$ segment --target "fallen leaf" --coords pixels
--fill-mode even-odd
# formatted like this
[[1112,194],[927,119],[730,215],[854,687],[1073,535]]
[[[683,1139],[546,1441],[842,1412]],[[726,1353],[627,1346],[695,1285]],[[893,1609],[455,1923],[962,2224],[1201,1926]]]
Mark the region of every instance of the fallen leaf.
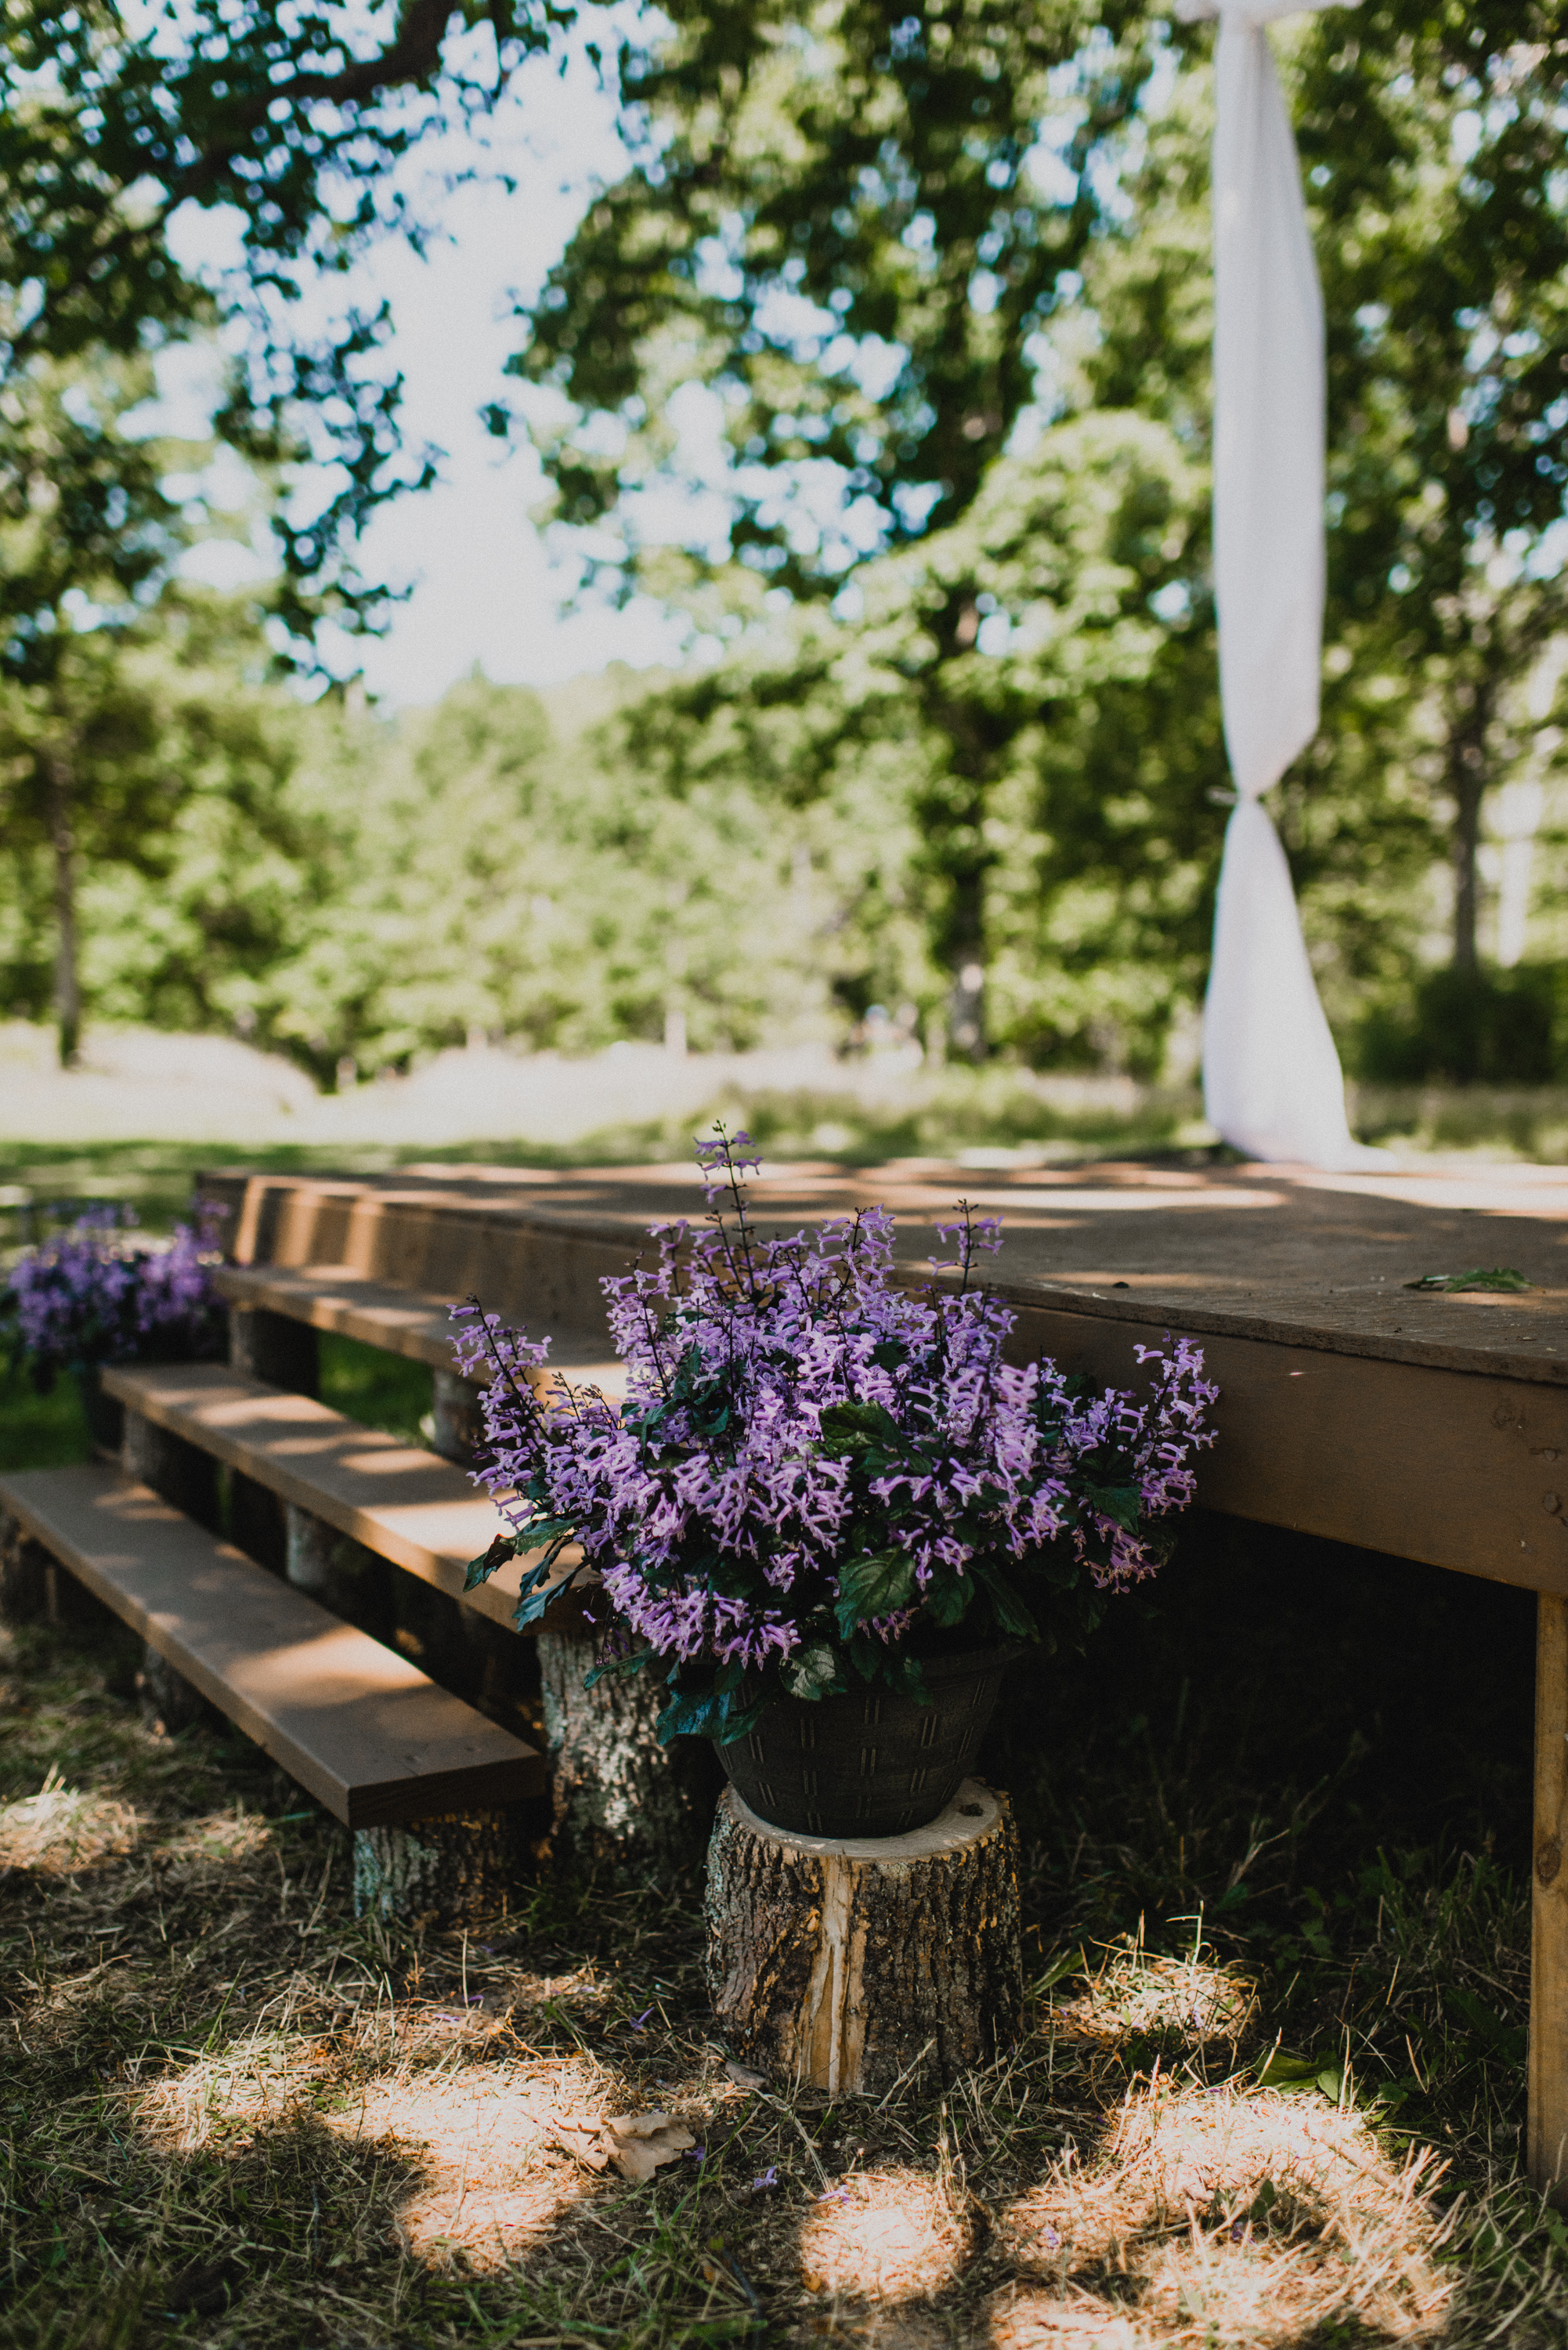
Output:
[[1499,1267],[1490,1269],[1475,1268],[1466,1273],[1455,1274],[1428,1274],[1404,1284],[1407,1289],[1426,1292],[1457,1293],[1466,1291],[1487,1291],[1509,1294],[1529,1291],[1533,1284],[1516,1269]]
[[652,2177],[658,2168],[678,2158],[682,2152],[697,2144],[692,2133],[660,2111],[640,2116],[613,2117],[603,2126],[608,2158],[625,2178],[640,2184]]
[[660,2110],[642,2115],[616,2116],[603,2122],[582,2116],[553,2116],[546,2126],[552,2141],[595,2172],[601,2172],[612,2164],[623,2178],[639,2184],[698,2143],[691,2132]]
[[603,2171],[608,2165],[610,2155],[603,2141],[600,2125],[591,2120],[556,2116],[547,2125],[549,2137],[554,2143],[595,2172]]

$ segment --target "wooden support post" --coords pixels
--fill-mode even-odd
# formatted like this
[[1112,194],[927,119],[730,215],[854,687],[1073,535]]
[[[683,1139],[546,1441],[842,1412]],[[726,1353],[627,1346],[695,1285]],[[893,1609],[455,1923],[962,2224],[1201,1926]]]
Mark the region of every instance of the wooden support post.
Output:
[[1568,2208],[1568,1866],[1563,1866],[1568,1849],[1568,1600],[1544,1593],[1538,1595],[1534,1786],[1532,1940],[1529,2054],[1528,2168],[1532,2184],[1558,2206]]
[[287,1580],[334,1614],[387,1645],[392,1645],[394,1626],[389,1584],[391,1570],[380,1557],[298,1504],[285,1503],[285,1570]]
[[897,2082],[951,2084],[965,2068],[988,2062],[1015,2042],[1023,2017],[1023,1986],[1017,1877],[1018,1842],[1007,1799],[971,1778],[938,1821],[899,1836],[872,1839],[821,1839],[774,1827],[752,1814],[731,1786],[721,1798],[709,1858],[707,1969],[715,2015],[738,2054],[771,2072],[836,2095],[887,2093]]
[[621,1884],[677,1880],[701,1866],[722,1774],[710,1741],[683,1738],[663,1747],[656,1735],[656,1721],[669,1693],[647,1673],[600,1679],[591,1690],[584,1685],[596,1656],[591,1628],[579,1624],[552,1629],[548,1618],[537,1642],[553,1801],[552,1860],[558,1870],[574,1875],[602,1869]]
[[125,1412],[122,1463],[128,1474],[157,1493],[210,1534],[221,1534],[217,1463],[212,1455],[135,1411]]
[[26,1534],[17,1519],[6,1513],[0,1515],[0,1618],[16,1625],[35,1621],[49,1613],[49,1555],[43,1546]]
[[357,1917],[367,1913],[410,1926],[448,1928],[501,1917],[509,1908],[530,1863],[525,1806],[436,1816],[402,1825],[358,1830],[354,1839],[354,1907]]
[[264,1309],[231,1306],[229,1359],[234,1367],[274,1387],[315,1397],[319,1386],[319,1357],[317,1331],[308,1324]]
[[432,1369],[431,1449],[444,1458],[467,1467],[474,1463],[484,1435],[481,1405],[483,1388],[439,1367]]

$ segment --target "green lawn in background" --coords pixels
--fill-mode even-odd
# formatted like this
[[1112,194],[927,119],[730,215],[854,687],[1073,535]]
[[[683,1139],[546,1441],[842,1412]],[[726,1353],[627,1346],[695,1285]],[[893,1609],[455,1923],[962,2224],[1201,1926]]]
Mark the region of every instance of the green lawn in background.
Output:
[[86,1420],[74,1383],[67,1378],[58,1379],[48,1395],[40,1397],[28,1376],[0,1363],[0,1473],[25,1469],[60,1466],[88,1459],[89,1447]]

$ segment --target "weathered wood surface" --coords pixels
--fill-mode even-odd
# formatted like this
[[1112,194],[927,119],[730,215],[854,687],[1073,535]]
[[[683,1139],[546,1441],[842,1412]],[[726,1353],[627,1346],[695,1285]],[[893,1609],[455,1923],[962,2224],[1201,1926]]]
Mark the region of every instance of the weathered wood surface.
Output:
[[105,1373],[105,1387],[127,1404],[128,1410],[251,1479],[448,1596],[510,1627],[525,1561],[514,1560],[470,1594],[462,1590],[466,1568],[503,1528],[498,1513],[462,1470],[431,1453],[354,1421],[306,1395],[277,1391],[220,1364],[110,1369]]
[[1528,2168],[1532,2184],[1559,2205],[1568,2205],[1568,1601],[1545,1594],[1539,1599],[1535,1729],[1532,1936],[1529,2072]]
[[543,1756],[432,1682],[406,1659],[332,1616],[310,1598],[205,1533],[145,1486],[132,1485],[107,1466],[21,1472],[0,1481],[0,1505],[95,1596],[152,1645],[171,1667],[348,1825],[404,1822],[474,1804],[490,1810],[544,1792]]
[[[427,1366],[440,1377],[452,1374],[454,1328],[449,1305],[462,1300],[424,1295],[410,1284],[369,1279],[349,1266],[311,1263],[296,1268],[225,1266],[216,1271],[216,1284],[242,1326],[254,1319],[286,1320],[319,1331],[335,1332]],[[593,1384],[618,1393],[624,1373],[608,1350],[599,1300],[595,1312],[599,1328],[577,1333],[552,1331],[551,1367],[562,1369],[574,1383]],[[315,1383],[271,1375],[234,1356],[235,1364],[278,1386],[298,1386],[315,1393]]]
[[[1129,1162],[1002,1170],[909,1160],[850,1170],[825,1161],[765,1166],[753,1202],[763,1228],[794,1229],[876,1201],[898,1214],[900,1258],[919,1268],[936,1244],[934,1228],[960,1196],[1005,1222],[1006,1248],[983,1272],[1005,1293],[1116,1321],[1148,1322],[1439,1367],[1568,1385],[1568,1174],[1551,1168],[1408,1169],[1342,1175],[1258,1165],[1217,1169]],[[649,1247],[649,1223],[702,1215],[702,1189],[694,1170],[667,1166],[557,1171],[441,1166],[356,1179],[203,1174],[200,1191],[231,1209],[230,1248],[241,1265],[336,1267],[447,1302],[477,1291],[491,1308],[539,1330],[602,1330],[598,1278]],[[1529,1295],[1414,1295],[1401,1285],[1426,1274],[1511,1263],[1539,1286]]]
[[989,2061],[1017,2039],[1023,2009],[1016,1834],[1006,1798],[970,1779],[946,1812],[928,1827],[892,1839],[836,1840],[800,1835],[763,1823],[727,1788],[720,1800],[709,1857],[707,1972],[715,2017],[738,2054],[771,2073],[838,2095],[886,2093],[899,2079],[952,2081],[965,2069]]
[[[1044,1351],[1101,1379],[1133,1383],[1136,1347],[1183,1330],[1199,1337],[1221,1388],[1219,1445],[1198,1464],[1199,1500],[1218,1510],[1568,1596],[1568,1177],[1538,1168],[1331,1176],[1277,1169],[1125,1166],[1002,1171],[907,1161],[855,1171],[820,1164],[767,1170],[755,1197],[761,1223],[789,1229],[879,1199],[897,1211],[910,1279],[957,1195],[1003,1217],[1006,1239],[994,1284],[1019,1309],[1015,1355]],[[565,1172],[441,1168],[353,1181],[204,1177],[203,1189],[228,1201],[241,1253],[305,1266],[349,1256],[366,1279],[441,1280],[452,1297],[476,1287],[494,1309],[539,1329],[603,1315],[596,1284],[646,1246],[649,1222],[701,1211],[697,1176],[669,1167]],[[1513,1264],[1541,1286],[1526,1296],[1415,1295],[1401,1285],[1425,1273]]]

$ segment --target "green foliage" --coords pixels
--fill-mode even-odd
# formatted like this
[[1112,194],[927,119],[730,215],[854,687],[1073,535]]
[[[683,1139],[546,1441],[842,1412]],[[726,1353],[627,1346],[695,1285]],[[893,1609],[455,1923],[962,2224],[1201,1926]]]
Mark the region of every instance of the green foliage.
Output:
[[[298,296],[306,285],[344,272],[388,228],[429,234],[387,175],[422,139],[485,108],[523,58],[542,49],[576,12],[551,0],[454,6],[445,0],[375,7],[351,35],[336,7],[313,0],[281,10],[264,0],[192,0],[192,5],[129,16],[109,0],[20,0],[0,26],[0,389],[49,365],[133,359],[223,325],[231,362],[213,426],[246,459],[271,470],[325,456],[334,468],[329,496],[306,517],[281,503],[272,516],[283,578],[279,609],[296,637],[308,637],[325,612],[364,619],[386,600],[385,586],[358,577],[348,549],[371,512],[387,498],[434,477],[426,454],[401,452],[397,421],[401,382],[387,354],[388,314],[351,309],[313,332]],[[222,275],[192,271],[180,259],[171,224],[184,208],[219,209],[238,234],[240,266]]]
[[1568,1078],[1568,969],[1560,964],[1526,964],[1505,971],[1438,969],[1422,977],[1407,1003],[1377,1005],[1365,1017],[1357,1040],[1357,1073],[1371,1080],[1396,1083],[1438,1079],[1466,1084],[1542,1086]]
[[[1021,12],[1000,0],[853,0],[829,7],[708,0],[622,67],[635,167],[593,205],[534,308],[515,373],[565,394],[575,415],[545,452],[567,520],[592,524],[612,513],[637,544],[620,498],[681,463],[668,393],[694,378],[722,390],[722,428],[733,456],[732,549],[750,574],[807,594],[828,592],[868,546],[911,541],[963,515],[1036,389],[1031,346],[1098,222],[1103,184],[1090,166],[1137,103],[1150,61],[1150,30],[1123,0],[1088,10],[1060,0]],[[1053,153],[1044,172],[1030,159],[1047,120]],[[825,512],[824,482],[842,495],[841,512]]]

